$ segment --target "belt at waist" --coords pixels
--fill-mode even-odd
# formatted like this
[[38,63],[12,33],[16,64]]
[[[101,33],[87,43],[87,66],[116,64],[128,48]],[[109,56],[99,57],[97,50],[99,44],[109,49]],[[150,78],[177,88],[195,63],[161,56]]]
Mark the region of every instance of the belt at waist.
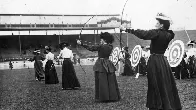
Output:
[[98,58],[101,59],[110,59],[108,58]]
[[164,55],[164,54],[152,53],[150,54],[153,55]]
[[64,58],[64,60],[69,60],[71,58]]

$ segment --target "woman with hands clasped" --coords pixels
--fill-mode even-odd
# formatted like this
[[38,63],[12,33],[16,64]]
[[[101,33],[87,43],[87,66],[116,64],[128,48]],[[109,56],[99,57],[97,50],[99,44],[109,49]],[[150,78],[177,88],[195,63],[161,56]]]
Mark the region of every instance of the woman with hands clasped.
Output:
[[175,34],[174,34],[172,30],[169,30],[170,24],[170,20],[168,17],[161,13],[159,13],[156,18],[157,22],[155,26],[156,28],[157,29],[149,30],[144,30],[136,29],[138,30],[130,29],[126,29],[122,26],[119,28],[123,31],[133,34],[137,37],[144,40],[151,40],[150,48],[150,52],[151,54],[148,61],[147,66],[147,73],[148,85],[147,98],[147,102],[146,106],[151,110],[180,110],[182,109],[180,100],[174,77],[172,73],[172,71],[167,59],[164,55],[165,52],[170,42],[174,37]]

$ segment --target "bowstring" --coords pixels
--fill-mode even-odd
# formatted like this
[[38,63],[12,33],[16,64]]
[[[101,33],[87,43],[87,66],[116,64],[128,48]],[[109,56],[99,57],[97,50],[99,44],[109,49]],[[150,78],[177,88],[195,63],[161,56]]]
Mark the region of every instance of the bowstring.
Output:
[[[87,23],[93,18],[98,15],[94,15],[88,19],[84,24],[80,31],[79,38],[78,36],[79,39],[77,40],[83,40],[81,39],[82,35],[81,37],[82,31]],[[78,47],[80,47],[78,44],[77,47],[76,47],[78,52],[79,52],[78,49]]]
[[[118,56],[118,60],[117,63],[115,65],[116,66],[120,60],[119,56],[120,56],[120,54],[122,52],[122,31],[120,30],[120,39],[118,39],[118,37],[116,37],[117,39],[120,41],[120,52]],[[123,20],[122,19],[123,17],[124,10],[128,0],[126,0],[125,4],[124,4],[123,10],[122,10],[122,15],[121,15],[121,25],[122,25],[122,22]],[[136,36],[133,35],[133,38],[137,45],[139,44],[141,46],[141,42],[139,41],[139,43],[136,40],[134,37]],[[133,67],[131,65],[128,64],[130,67]],[[123,56],[125,61],[125,55]],[[128,48],[129,49],[129,46],[127,45]],[[132,57],[132,54],[130,56]],[[116,31],[114,30],[114,31]],[[116,32],[115,32],[116,33]],[[128,34],[128,33],[127,33]],[[131,52],[132,53],[132,52]]]
[[[81,28],[80,34],[79,34],[79,40],[81,40],[81,33],[82,33],[82,31],[84,29],[85,26],[90,20],[95,17],[95,15],[91,17],[84,23],[83,27]],[[85,83],[86,83],[86,75],[87,74],[83,67],[80,63],[79,64],[85,74]],[[80,52],[78,51],[78,47],[77,47],[77,51]],[[78,46],[78,45],[77,46]]]

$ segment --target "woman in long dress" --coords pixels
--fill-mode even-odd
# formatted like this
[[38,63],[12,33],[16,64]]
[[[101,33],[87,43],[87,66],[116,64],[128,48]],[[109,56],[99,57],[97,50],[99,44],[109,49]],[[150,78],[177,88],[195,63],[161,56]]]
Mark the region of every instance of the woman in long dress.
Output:
[[78,39],[77,43],[85,48],[90,51],[98,51],[98,58],[93,68],[95,75],[95,101],[98,102],[102,102],[119,101],[120,99],[120,94],[117,82],[115,73],[116,69],[113,63],[109,59],[109,57],[113,49],[112,42],[113,44],[114,39],[112,35],[106,32],[105,33],[101,33],[100,37],[101,39],[101,44],[99,45],[89,46],[84,44],[79,40]]
[[44,80],[44,74],[43,65],[42,61],[45,59],[44,56],[41,55],[40,52],[41,54],[40,50],[36,49],[35,50],[33,53],[35,56],[32,58],[28,60],[30,61],[34,61],[34,65],[35,75],[35,79],[41,81],[43,78]]
[[69,44],[64,42],[60,44],[60,48],[61,50],[59,56],[56,57],[59,58],[63,58],[64,60],[63,59],[62,72],[62,90],[73,89],[80,89],[80,87],[81,87],[76,75],[76,74],[73,64],[73,55],[72,50],[71,50],[67,47],[69,47]]
[[166,50],[168,46],[170,41],[174,38],[174,34],[172,30],[168,30],[170,26],[170,20],[166,16],[161,13],[159,13],[156,18],[157,22],[155,26],[158,29],[148,30],[144,30],[136,29],[138,30],[130,29],[125,29],[122,25],[120,28],[125,31],[129,33],[131,33],[138,37],[138,38],[146,40],[151,40],[150,51],[151,54],[148,61],[147,66],[147,74],[148,84],[147,99],[147,103],[146,105],[149,110],[181,110],[182,108],[176,85],[175,79],[172,73],[172,71],[167,59],[164,55],[164,53]]
[[134,75],[134,72],[131,65],[130,58],[131,56],[128,52],[128,47],[124,47],[125,57],[124,70],[125,71],[121,74],[124,76],[130,76]]
[[54,54],[52,53],[51,52],[51,48],[46,46],[45,48],[46,58],[47,61],[45,65],[45,84],[55,84],[59,83],[59,82],[56,70],[53,62],[54,58]]

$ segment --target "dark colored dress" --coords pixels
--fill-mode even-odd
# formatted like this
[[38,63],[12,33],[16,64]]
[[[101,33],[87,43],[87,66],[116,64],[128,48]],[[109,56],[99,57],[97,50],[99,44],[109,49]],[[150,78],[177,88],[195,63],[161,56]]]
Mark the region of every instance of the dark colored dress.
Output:
[[35,55],[32,59],[29,60],[32,61],[36,61],[34,63],[35,77],[36,78],[40,81],[42,79],[44,79],[44,75],[43,64],[42,62],[45,58],[39,54]]
[[130,76],[134,75],[134,72],[132,68],[131,63],[129,59],[130,59],[130,54],[127,52],[125,52],[125,58],[124,71],[122,74],[124,76]]
[[45,84],[55,84],[59,83],[59,82],[56,70],[54,64],[52,60],[48,60],[45,65]]
[[104,102],[115,101],[119,101],[120,99],[120,94],[117,82],[115,73],[116,69],[113,63],[109,59],[109,57],[112,51],[113,47],[114,46],[106,44],[104,45],[97,45],[93,46],[83,45],[83,44],[81,45],[87,49],[87,50],[94,51],[98,51],[98,57],[99,57],[96,62],[94,66],[93,65],[93,69],[95,73],[95,101]]
[[144,57],[141,57],[140,61],[137,67],[139,67],[139,73],[143,75],[143,76],[146,75],[146,69],[147,65],[146,67],[146,61]]
[[12,71],[13,65],[11,61],[10,60],[9,65],[9,67]]
[[196,60],[194,54],[192,57],[191,55],[188,59],[188,67],[190,74],[190,78],[192,78],[196,77]]
[[173,31],[168,30],[168,31],[160,29],[151,30],[147,31],[143,30],[132,30],[128,29],[127,31],[133,34],[139,38],[146,40],[151,40],[150,50],[151,54],[148,61],[147,66],[148,89],[147,94],[147,102],[146,106],[151,109],[172,110],[178,110],[182,109],[180,100],[174,77],[172,73],[172,71],[167,59],[164,55],[164,53],[168,46],[170,41],[174,38],[174,34]]
[[81,87],[79,82],[76,76],[76,73],[72,62],[70,58],[65,59],[67,58],[65,58],[63,62],[62,69],[62,88],[65,89],[74,89],[79,88]]
[[179,79],[182,78],[180,79],[189,78],[188,70],[188,66],[185,61],[184,58],[183,58],[181,62],[177,67],[173,67],[174,72],[175,72],[174,76],[178,79]]

